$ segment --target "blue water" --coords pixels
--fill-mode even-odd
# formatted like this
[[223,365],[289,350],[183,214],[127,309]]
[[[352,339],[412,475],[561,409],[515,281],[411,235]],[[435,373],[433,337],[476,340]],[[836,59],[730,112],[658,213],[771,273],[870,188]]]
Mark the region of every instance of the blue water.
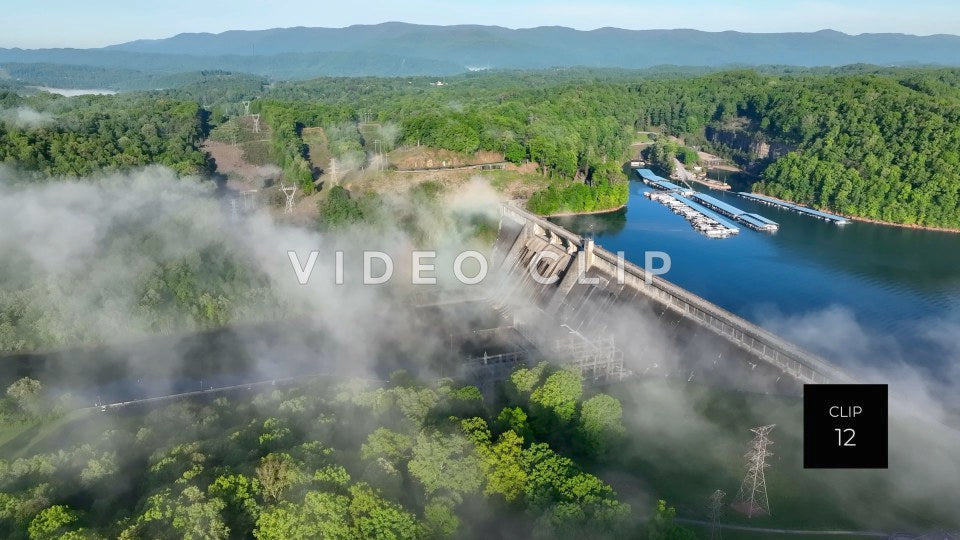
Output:
[[649,189],[641,181],[631,181],[631,196],[627,208],[616,213],[557,220],[577,233],[594,236],[598,244],[612,251],[624,251],[628,259],[642,266],[645,251],[656,250],[669,253],[673,266],[665,278],[741,316],[839,362],[854,360],[864,362],[899,361],[940,368],[960,360],[960,234],[907,229],[856,222],[842,227],[785,210],[760,205],[731,194],[699,188],[728,203],[779,222],[781,228],[776,234],[757,232],[743,226],[739,235],[723,239],[710,239],[694,230],[685,219],[641,194]]

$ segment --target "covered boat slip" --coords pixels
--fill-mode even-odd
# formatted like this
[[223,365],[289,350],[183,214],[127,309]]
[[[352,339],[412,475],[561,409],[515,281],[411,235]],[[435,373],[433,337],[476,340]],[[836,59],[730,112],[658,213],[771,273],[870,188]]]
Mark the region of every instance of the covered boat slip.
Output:
[[717,215],[714,211],[734,219],[755,230],[771,232],[778,230],[779,225],[775,222],[757,214],[747,212],[724,202],[716,198],[673,183],[657,175],[651,169],[634,169],[644,182],[654,188],[674,195],[680,202],[711,220],[715,221],[721,228],[726,230],[727,234],[721,235],[737,234],[739,229]]
[[759,194],[743,192],[739,192],[738,195],[749,200],[776,207],[792,210],[796,212],[814,217],[840,225],[845,225],[850,222],[847,218],[840,216],[824,212],[796,204]]
[[778,230],[779,225],[775,222],[757,214],[747,212],[712,196],[701,193],[695,193],[690,197],[702,204],[736,220],[755,230],[772,232]]
[[671,210],[686,219],[693,228],[711,238],[724,238],[739,233],[739,229],[706,208],[675,192],[648,191],[643,195],[666,206]]
[[634,169],[635,172],[649,185],[658,189],[666,191],[693,191],[688,188],[683,187],[673,183],[657,175],[650,169]]

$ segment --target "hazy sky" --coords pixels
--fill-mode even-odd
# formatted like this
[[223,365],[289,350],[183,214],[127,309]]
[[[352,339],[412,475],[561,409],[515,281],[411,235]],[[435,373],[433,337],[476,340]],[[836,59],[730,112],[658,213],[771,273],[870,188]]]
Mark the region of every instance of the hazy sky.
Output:
[[686,0],[681,2],[636,0],[485,0],[481,2],[461,0],[368,0],[360,2],[317,0],[166,0],[146,2],[126,0],[5,0],[0,25],[0,47],[95,47],[142,38],[161,38],[184,32],[219,32],[231,29],[257,29],[294,26],[317,26],[336,27],[394,21],[430,24],[495,24],[511,28],[556,25],[587,29],[609,26],[636,29],[659,28],[693,28],[712,31],[731,30],[754,32],[809,31],[830,28],[850,33],[877,32],[899,32],[923,35],[941,33],[960,34],[960,2],[953,0],[752,0]]

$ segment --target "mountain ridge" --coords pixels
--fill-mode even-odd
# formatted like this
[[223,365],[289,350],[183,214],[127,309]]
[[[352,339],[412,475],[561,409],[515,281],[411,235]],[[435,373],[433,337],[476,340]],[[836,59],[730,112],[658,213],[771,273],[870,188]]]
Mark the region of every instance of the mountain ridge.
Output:
[[581,31],[557,25],[515,29],[500,26],[472,25],[437,26],[390,22],[372,25],[356,25],[340,28],[302,27],[184,33],[166,38],[136,40],[96,49],[0,49],[0,62],[46,62],[166,71],[208,69],[224,69],[280,78],[305,78],[328,75],[450,75],[478,66],[493,69],[538,69],[575,66],[638,69],[667,64],[682,66],[757,65],[836,66],[863,63],[878,65],[923,64],[960,66],[960,36],[941,34],[926,36],[897,33],[868,33],[853,35],[829,29],[813,32],[749,33],[734,31],[709,32],[695,29],[658,29],[634,30],[612,27]]
[[960,65],[960,36],[941,34],[926,36],[892,33],[846,34],[829,28],[812,32],[752,33],[732,31],[710,32],[693,29],[656,29],[634,30],[612,27],[584,30],[553,26],[513,29],[500,26],[470,25],[437,26],[389,22],[376,25],[355,25],[341,28],[309,27],[278,28],[262,30],[232,30],[219,33],[184,33],[163,39],[135,41],[108,46],[107,50],[201,55],[305,53],[344,51],[376,52],[380,51],[465,65],[481,63],[500,68],[536,68],[577,65],[638,68],[667,63],[682,65],[715,65],[725,63],[815,65],[838,65],[862,62],[878,64],[920,62]]

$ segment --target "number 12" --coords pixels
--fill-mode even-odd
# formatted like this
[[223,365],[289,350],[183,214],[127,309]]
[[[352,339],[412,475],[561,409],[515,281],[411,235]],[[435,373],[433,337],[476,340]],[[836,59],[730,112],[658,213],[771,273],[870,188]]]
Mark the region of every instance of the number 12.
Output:
[[[833,431],[837,432],[838,440],[838,446],[856,446],[856,443],[852,442],[854,438],[855,434],[855,430],[851,428],[842,429],[837,428]],[[849,436],[844,443],[843,436],[849,432]]]

